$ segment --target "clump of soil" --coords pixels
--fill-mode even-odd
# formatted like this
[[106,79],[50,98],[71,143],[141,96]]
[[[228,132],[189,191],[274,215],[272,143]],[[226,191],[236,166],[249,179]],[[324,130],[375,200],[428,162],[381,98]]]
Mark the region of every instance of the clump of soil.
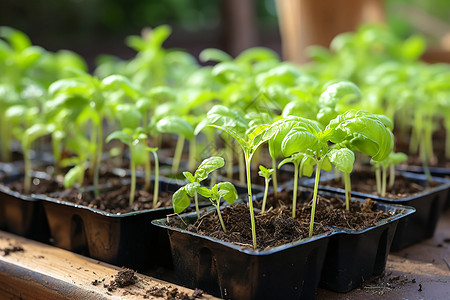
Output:
[[20,252],[24,252],[25,251],[23,247],[19,245],[11,245],[10,243],[9,247],[4,248],[0,248],[0,252],[3,252],[2,256],[7,256],[11,254],[12,253]]
[[146,291],[146,296],[145,294],[144,298],[148,298],[151,296],[153,297],[164,298],[168,300],[173,300],[177,299],[186,300],[193,300],[197,298],[201,298],[203,295],[203,291],[199,289],[195,289],[195,291],[191,294],[193,295],[189,295],[184,292],[180,292],[177,288],[163,287],[156,287],[156,286]]
[[109,289],[108,290],[108,291],[112,291],[118,288],[123,288],[128,286],[133,285],[137,282],[138,278],[135,275],[134,271],[133,271],[129,269],[124,269],[126,270],[119,271],[114,280],[111,281],[110,284],[105,285],[105,288]]
[[400,288],[406,285],[411,284],[416,284],[416,280],[414,278],[411,280],[405,275],[392,276],[391,272],[387,273],[384,273],[381,275],[373,278],[368,281],[364,282],[364,283],[361,289],[366,291],[374,295],[380,296],[385,294],[385,293],[397,288]]
[[102,210],[110,213],[117,214],[163,207],[168,207],[172,205],[172,197],[173,193],[169,192],[164,192],[162,191],[159,193],[157,205],[153,207],[153,189],[151,193],[144,190],[138,186],[136,189],[134,201],[132,206],[129,206],[130,185],[120,185],[122,186],[101,191],[99,196],[95,196],[93,192],[82,192],[74,190],[62,194],[58,196],[58,199]]
[[[441,183],[432,182],[427,186],[420,185],[412,180],[401,175],[402,174],[396,174],[394,185],[392,188],[387,187],[386,193],[385,197],[393,199],[405,198],[406,197],[416,195],[424,191],[428,188],[437,186]],[[368,171],[361,171],[351,175],[351,191],[377,195],[375,173]],[[344,184],[340,178],[320,182],[321,185],[329,186],[344,189]]]
[[[290,206],[292,192],[284,192],[279,194],[280,201],[262,214],[259,209],[255,209],[255,217],[258,249],[265,249],[295,241],[309,236],[309,228],[312,204],[310,193],[299,193],[299,197],[296,212],[296,218],[292,218],[292,206]],[[339,198],[327,199],[319,196],[315,217],[314,230],[313,234],[316,235],[328,231],[331,226],[353,229],[366,229],[381,220],[390,217],[391,213],[377,209],[375,201],[368,199],[364,202],[352,201],[349,212],[345,210],[345,202]],[[175,227],[185,228],[186,230],[240,245],[246,247],[252,247],[252,241],[249,209],[247,204],[238,204],[231,206],[226,206],[221,211],[227,232],[223,231],[215,210],[203,215],[193,223],[186,227],[178,217],[169,218],[168,225]],[[274,202],[273,195],[271,195],[271,202]]]

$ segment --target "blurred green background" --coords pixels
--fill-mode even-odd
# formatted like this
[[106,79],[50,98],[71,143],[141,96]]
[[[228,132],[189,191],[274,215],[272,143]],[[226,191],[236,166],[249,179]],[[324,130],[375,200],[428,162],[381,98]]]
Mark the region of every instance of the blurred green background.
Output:
[[[104,53],[116,55],[123,58],[130,58],[135,53],[124,44],[124,40],[127,35],[139,33],[143,27],[152,27],[162,24],[171,24],[173,33],[166,43],[166,47],[180,47],[196,55],[205,47],[214,47],[227,50],[227,24],[224,20],[224,4],[226,0],[65,0],[2,0],[0,6],[0,25],[7,25],[23,31],[32,38],[32,42],[49,50],[70,49],[79,53],[92,63],[97,55]],[[417,32],[425,34],[430,45],[438,45],[444,33],[450,31],[450,0],[385,0],[387,20],[397,34],[404,37]],[[258,35],[255,39],[254,46],[267,46],[277,51],[281,48],[274,0],[253,0],[255,26]]]

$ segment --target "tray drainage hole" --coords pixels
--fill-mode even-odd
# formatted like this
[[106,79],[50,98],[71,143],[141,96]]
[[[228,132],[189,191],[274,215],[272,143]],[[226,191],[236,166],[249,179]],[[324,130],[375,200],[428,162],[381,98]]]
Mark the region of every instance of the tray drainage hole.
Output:
[[71,236],[70,234],[71,242],[71,247],[73,252],[87,256],[89,256],[89,251],[87,245],[87,240],[83,221],[81,217],[77,215],[73,215],[71,221]]

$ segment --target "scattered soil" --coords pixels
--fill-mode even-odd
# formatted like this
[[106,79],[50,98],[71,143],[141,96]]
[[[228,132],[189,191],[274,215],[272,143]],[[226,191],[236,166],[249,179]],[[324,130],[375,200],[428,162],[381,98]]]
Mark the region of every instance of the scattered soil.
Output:
[[12,253],[20,252],[24,252],[25,251],[23,247],[20,245],[11,245],[10,243],[9,247],[4,248],[0,248],[0,252],[3,252],[2,256],[7,256],[11,254]]
[[[266,249],[308,237],[312,203],[309,195],[299,199],[296,212],[296,218],[292,218],[292,208],[280,200],[276,207],[272,207],[263,213],[255,208],[255,215],[258,249]],[[222,208],[221,212],[227,232],[223,232],[219,219],[215,210],[203,215],[191,225],[185,226],[178,217],[171,217],[168,222],[169,226],[184,228],[189,231],[213,237],[223,241],[231,242],[244,247],[252,247],[252,240],[249,209],[245,203]],[[345,205],[343,201],[337,198],[327,199],[320,197],[316,210],[314,230],[314,235],[328,231],[329,226],[335,226],[353,229],[361,229],[369,227],[381,220],[392,215],[377,209],[374,201],[368,199],[364,202],[352,202],[350,211],[345,211]],[[287,194],[280,194],[278,199],[287,199],[291,197]]]
[[[427,186],[421,185],[408,178],[407,178],[397,173],[393,188],[387,188],[386,197],[392,199],[397,199],[415,195],[425,191],[426,189],[440,185],[438,182],[432,182]],[[352,191],[357,192],[376,195],[379,195],[376,190],[376,181],[374,172],[368,171],[360,171],[351,174],[351,187]],[[339,178],[320,182],[321,185],[329,186],[344,189],[343,181]]]
[[163,207],[168,207],[172,205],[172,192],[166,192],[162,191],[159,193],[157,205],[153,208],[153,188],[151,188],[151,193],[144,190],[139,186],[136,187],[134,202],[132,206],[129,206],[130,185],[119,185],[121,186],[110,188],[100,192],[100,195],[96,197],[92,191],[88,192],[82,192],[75,190],[71,190],[62,194],[57,197],[59,200],[66,201],[102,210],[110,213],[117,214]]
[[186,300],[193,300],[197,298],[201,298],[202,297],[204,292],[203,291],[199,289],[195,289],[195,291],[191,294],[193,295],[189,295],[184,292],[180,292],[177,288],[165,287],[156,287],[156,286],[146,291],[146,295],[143,297],[147,299],[151,296],[153,297],[164,298],[168,300],[173,300],[177,299]]
[[[34,194],[49,194],[55,192],[59,192],[64,190],[64,186],[60,181],[44,179],[34,177],[36,178],[32,178],[32,184],[31,182],[30,192]],[[22,178],[20,181],[15,181],[7,185],[12,191],[16,191],[22,194],[25,194],[24,187],[24,182]]]
[[[123,288],[128,286],[133,285],[137,282],[138,278],[135,274],[135,272],[129,269],[125,269],[123,270],[118,272],[118,274],[114,277],[116,278],[109,283],[110,284],[105,284],[104,287],[109,291],[113,291],[117,289],[118,288]],[[94,283],[91,284],[95,285]]]
[[[392,272],[389,272],[373,278],[363,283],[361,289],[370,293],[371,294],[380,296],[394,289],[402,287],[409,284],[417,284],[415,279],[410,279],[405,275],[392,276]],[[418,285],[421,286],[421,284]]]

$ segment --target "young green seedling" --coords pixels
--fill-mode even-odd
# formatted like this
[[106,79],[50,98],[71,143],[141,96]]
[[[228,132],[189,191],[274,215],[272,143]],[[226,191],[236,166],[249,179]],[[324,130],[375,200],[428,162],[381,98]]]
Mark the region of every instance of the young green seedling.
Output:
[[[147,138],[147,134],[143,133],[143,129],[139,127],[134,131],[129,128],[126,128],[120,131],[116,131],[112,133],[107,137],[106,142],[108,142],[114,139],[118,139],[125,144],[129,146],[131,155],[130,162],[131,177],[131,181],[129,201],[129,205],[132,206],[134,201],[136,186],[136,166],[142,163],[146,159],[139,159],[143,157],[139,152],[139,149],[146,149],[146,146],[141,145]],[[144,153],[147,154],[146,150]]]
[[197,192],[203,196],[210,199],[211,203],[215,206],[222,229],[226,233],[226,229],[220,210],[220,200],[223,199],[232,205],[238,197],[238,194],[233,184],[229,182],[221,182],[216,184],[210,189],[205,187],[197,186]]
[[274,169],[270,169],[266,168],[262,165],[259,166],[260,172],[259,170],[258,174],[265,179],[265,186],[264,195],[262,203],[262,207],[261,211],[264,212],[265,210],[266,203],[267,199],[269,184],[271,178],[270,178],[274,172]]
[[202,130],[206,126],[210,126],[221,130],[232,136],[241,147],[244,153],[245,164],[246,168],[247,185],[249,206],[251,220],[251,224],[253,247],[256,248],[256,232],[251,185],[251,161],[257,149],[272,136],[265,134],[268,127],[268,125],[260,125],[250,128],[249,127],[249,121],[236,111],[230,109],[221,105],[216,105],[208,112],[206,118],[195,128],[197,133]]
[[337,169],[342,172],[344,180],[345,194],[346,204],[346,208],[347,212],[350,208],[351,194],[351,188],[350,173],[352,172],[355,160],[355,156],[354,152],[347,148],[332,148],[329,152],[328,156],[331,162],[335,167]]
[[204,160],[197,169],[194,174],[187,171],[182,173],[189,182],[184,186],[178,189],[174,194],[172,198],[174,212],[178,214],[187,208],[190,204],[190,197],[194,197],[195,204],[197,215],[199,218],[198,195],[197,190],[200,186],[200,182],[208,178],[208,175],[212,172],[224,166],[225,162],[223,158],[214,156]]
[[172,173],[176,173],[178,172],[184,145],[184,142],[186,138],[189,140],[195,138],[194,129],[191,124],[184,119],[178,116],[168,116],[161,119],[156,123],[156,127],[159,132],[164,133],[169,133],[178,134],[178,139],[173,159],[172,168]]
[[372,159],[370,162],[374,167],[375,170],[376,180],[377,193],[383,197],[385,197],[386,193],[387,177],[387,170],[389,167],[389,188],[393,188],[395,181],[395,165],[399,164],[407,160],[407,155],[401,152],[396,153],[392,152],[385,160],[381,161],[376,161]]

